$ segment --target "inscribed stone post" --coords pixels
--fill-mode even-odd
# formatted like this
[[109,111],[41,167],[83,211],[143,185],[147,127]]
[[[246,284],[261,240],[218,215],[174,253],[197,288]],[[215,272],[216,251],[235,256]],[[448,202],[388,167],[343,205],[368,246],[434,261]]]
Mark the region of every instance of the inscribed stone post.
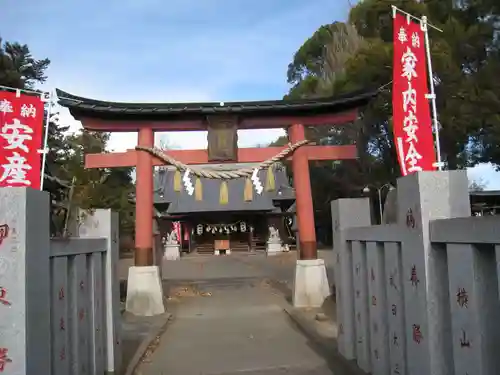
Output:
[[51,374],[50,320],[49,275],[49,193],[25,188],[1,188],[0,193],[0,356],[0,372],[4,374]]
[[[90,334],[91,331],[90,326],[89,316],[91,316],[90,307],[90,300],[88,280],[87,258],[86,254],[79,254],[74,257],[69,274],[68,285],[68,292],[71,291],[71,295],[72,303],[72,309],[68,323],[68,327],[71,331],[73,338],[71,345],[71,353],[65,354],[69,357],[71,354],[71,366],[70,373],[77,374],[84,374],[89,371],[89,346],[91,341]],[[89,269],[93,271],[93,266]]]
[[108,243],[108,247],[105,260],[103,266],[106,279],[105,284],[106,288],[104,294],[107,308],[106,309],[105,323],[106,327],[106,367],[108,372],[119,372],[121,364],[121,334],[120,330],[121,324],[119,285],[117,270],[119,255],[119,239],[118,214],[108,209],[99,209],[92,213],[81,211],[84,215],[79,215],[84,218],[79,228],[79,237],[103,237],[107,239]]
[[[448,260],[450,304],[451,308],[452,336],[455,373],[465,373],[481,375],[496,375],[500,373],[500,359],[498,355],[498,345],[500,341],[500,324],[498,320],[498,313],[500,309],[500,302],[498,298],[498,282],[497,263],[498,257],[495,253],[494,243],[500,243],[500,235],[498,231],[500,220],[498,216],[468,218],[464,220],[442,221],[435,222],[431,232],[434,238],[438,237],[440,243],[444,238],[448,243],[442,245],[446,248]],[[450,243],[453,239],[457,242]]]
[[[51,334],[50,338],[52,357],[52,368],[51,375],[65,375],[73,372],[70,368],[75,361],[72,354],[73,342],[71,342],[70,336],[73,330],[72,313],[71,309],[72,305],[69,288],[69,266],[68,257],[64,256],[52,257],[50,261],[51,283],[50,297],[51,307]],[[54,247],[54,240],[51,240],[51,255]]]
[[346,242],[342,231],[349,228],[369,226],[371,224],[370,213],[370,203],[368,198],[358,198],[356,199],[341,199],[331,202],[332,224],[335,262],[334,260],[334,277],[335,281],[337,304],[337,318],[339,325],[339,333],[338,338],[339,350],[342,355],[349,359],[355,359],[356,343],[354,312],[353,264],[351,247]]
[[352,243],[353,278],[354,298],[355,329],[356,335],[356,360],[359,367],[366,372],[371,372],[372,368],[371,355],[371,344],[368,300],[369,300],[368,290],[367,265],[367,255],[366,242],[354,241]]
[[429,237],[429,220],[470,216],[470,206],[468,198],[468,179],[465,171],[447,171],[445,172],[421,172],[398,179],[398,219],[400,224],[406,226],[408,230],[403,243],[403,273],[406,325],[407,349],[408,356],[407,361],[409,375],[419,375],[423,374],[440,375],[452,374],[451,323],[449,317],[449,307],[448,276],[445,252],[433,249]]
[[[390,368],[393,374],[406,375],[406,349],[405,328],[405,322],[403,276],[402,272],[403,268],[402,263],[402,247],[400,242],[387,242],[384,244],[385,256],[385,271],[386,275],[385,282],[386,294],[387,298],[386,311],[388,325],[389,343],[389,356]],[[404,226],[399,226],[398,230],[402,230]]]
[[380,242],[366,242],[366,249],[367,253],[368,289],[369,297],[368,301],[369,305],[369,321],[371,354],[372,372],[375,375],[384,375],[390,373],[389,360],[388,331],[387,317],[386,313],[387,307],[385,269],[384,245]]

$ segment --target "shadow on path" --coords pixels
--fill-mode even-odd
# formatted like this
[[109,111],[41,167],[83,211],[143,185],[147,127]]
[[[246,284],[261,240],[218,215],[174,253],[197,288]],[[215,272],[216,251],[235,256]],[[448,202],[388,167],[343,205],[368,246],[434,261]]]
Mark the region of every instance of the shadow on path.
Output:
[[271,287],[266,281],[257,281],[253,284],[246,278],[245,283],[235,279],[233,283],[197,283],[182,287],[171,285],[171,291],[181,294],[171,296],[168,305],[175,318],[162,338],[156,351],[139,368],[137,374],[148,375],[158,374],[181,375],[201,374],[214,375],[233,374],[264,375],[293,374],[291,375],[308,374],[327,375],[333,374],[330,364],[323,355],[294,325],[283,310],[285,302],[282,295]]
[[312,375],[345,374],[331,359],[331,353],[327,351],[311,337],[297,327],[284,310],[290,307],[295,263],[295,253],[270,258],[260,255],[251,256],[187,257],[177,261],[166,262],[163,266],[163,280],[168,310],[174,317],[153,353],[149,355],[137,369],[136,374],[141,375],[165,374],[172,375],[206,374],[210,375],[243,374],[267,375],[289,374],[293,375],[308,374]]

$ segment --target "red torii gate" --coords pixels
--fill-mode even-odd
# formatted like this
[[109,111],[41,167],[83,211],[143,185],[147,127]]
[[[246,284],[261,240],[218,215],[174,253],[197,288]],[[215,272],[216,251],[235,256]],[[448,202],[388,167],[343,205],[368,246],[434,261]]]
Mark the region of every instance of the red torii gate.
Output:
[[[57,89],[60,105],[68,108],[73,116],[88,130],[107,132],[138,132],[138,146],[147,147],[154,147],[154,131],[205,131],[211,128],[207,118],[216,118],[231,116],[238,129],[254,129],[287,128],[290,142],[295,143],[305,139],[305,126],[340,125],[356,120],[358,109],[366,104],[376,93],[356,93],[334,98],[292,101],[268,101],[213,103],[123,103],[100,101],[76,96]],[[89,154],[85,158],[85,168],[136,167],[136,213],[135,236],[135,266],[148,266],[153,264],[153,166],[165,164],[145,151],[129,150],[125,152],[115,153]],[[308,161],[313,160],[332,160],[353,159],[357,157],[355,145],[335,146],[306,146],[297,149],[291,157],[294,177],[293,181],[296,195],[296,208],[300,246],[300,260],[317,259],[316,240]],[[265,148],[244,148],[236,150],[237,159],[228,161],[242,163],[257,163],[268,159],[282,151],[284,147],[269,147]],[[168,150],[168,155],[188,165],[211,163],[207,150]]]

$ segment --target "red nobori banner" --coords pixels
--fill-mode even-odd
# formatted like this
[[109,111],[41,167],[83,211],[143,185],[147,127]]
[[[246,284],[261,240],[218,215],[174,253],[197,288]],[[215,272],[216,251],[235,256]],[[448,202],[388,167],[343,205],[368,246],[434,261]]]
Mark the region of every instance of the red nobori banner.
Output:
[[182,244],[182,227],[180,222],[178,221],[174,222],[173,223],[173,229],[176,233],[178,242],[180,244]]
[[402,175],[405,176],[414,172],[435,170],[436,157],[434,147],[429,101],[426,97],[428,89],[425,42],[425,36],[420,24],[410,20],[404,15],[396,13],[394,20],[394,51],[393,74],[393,122],[394,140]]
[[40,96],[18,95],[14,92],[5,92],[0,92],[0,187],[30,187],[34,189],[40,189],[41,171],[41,155],[39,151],[42,147],[42,143],[44,116],[44,104]]

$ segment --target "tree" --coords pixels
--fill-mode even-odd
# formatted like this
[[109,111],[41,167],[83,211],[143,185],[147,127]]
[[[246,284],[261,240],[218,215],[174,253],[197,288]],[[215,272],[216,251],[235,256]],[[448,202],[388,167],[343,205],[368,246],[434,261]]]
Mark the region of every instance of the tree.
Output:
[[4,42],[0,36],[0,85],[22,89],[33,89],[36,84],[45,82],[46,78],[45,72],[50,63],[50,59],[44,59],[38,60],[34,58],[26,44]]
[[[380,89],[380,94],[363,112],[356,139],[360,156],[360,167],[365,175],[376,181],[382,177],[385,182],[394,180],[399,174],[392,137],[390,83],[392,79],[392,19],[390,9],[391,3],[415,15],[427,15],[430,21],[443,29],[443,33],[431,33],[434,76],[438,101],[438,111],[442,128],[440,133],[443,157],[450,169],[469,167],[480,161],[500,162],[500,153],[497,149],[499,130],[499,118],[498,109],[500,94],[500,85],[493,74],[499,68],[498,27],[498,8],[490,1],[461,2],[457,5],[450,2],[427,1],[421,2],[409,1],[365,0],[351,10],[349,19],[363,39],[356,50],[345,60],[343,52],[339,54],[343,72],[330,81],[334,86],[325,92],[339,93],[368,88]],[[311,95],[317,95],[319,72],[329,68],[320,44],[325,43],[323,51],[328,49],[323,26],[300,48],[293,65],[298,72],[307,72],[302,75],[293,75],[289,65],[288,78],[301,78],[290,82],[293,86],[289,95],[304,96],[308,89]],[[304,51],[309,51],[311,57],[305,57]],[[477,116],[477,109],[481,107],[481,116]],[[304,48],[312,44],[316,48]],[[335,138],[344,133],[338,131]]]
[[[288,82],[293,86],[285,99],[292,99],[308,97],[319,97],[330,96],[334,94],[335,82],[344,75],[346,62],[363,46],[364,42],[353,25],[341,22],[335,22],[328,25],[323,25],[302,45],[294,56],[294,61],[288,66]],[[312,183],[313,202],[315,210],[316,221],[318,226],[328,228],[331,224],[329,202],[339,197],[351,196],[360,194],[364,185],[363,179],[356,161],[336,162],[338,161],[322,162],[311,162],[310,171]],[[307,137],[318,144],[327,145],[340,145],[357,143],[359,124],[351,124],[347,126],[325,126],[318,128],[307,129]],[[282,145],[288,143],[287,137],[280,137],[271,145]],[[329,234],[330,230],[318,231],[318,236],[322,233]],[[323,241],[330,242],[331,238],[317,238]],[[287,169],[291,174],[291,168]]]
[[289,140],[287,136],[280,136],[274,141],[269,144],[268,147],[278,147],[287,145],[289,142]]
[[108,169],[102,168],[86,169],[84,165],[85,154],[106,152],[106,147],[109,140],[109,133],[94,132],[83,130],[67,137],[66,141],[69,146],[63,165],[60,171],[60,178],[74,180],[73,206],[85,209],[110,208],[119,213],[120,227],[120,232],[124,234],[132,234],[134,229],[134,207],[130,197],[134,190],[131,174],[132,168],[118,168]]
[[293,62],[288,65],[287,80],[292,86],[290,93],[284,98],[293,99],[305,97],[313,97],[331,95],[333,84],[339,74],[343,73],[346,61],[359,49],[363,42],[356,30],[351,24],[340,22],[335,22],[331,24],[321,26],[299,49],[294,56]]
[[[122,233],[133,233],[134,225],[134,212],[133,205],[128,198],[134,187],[131,175],[131,168],[99,169],[84,169],[84,154],[104,152],[109,138],[109,134],[92,132],[83,130],[75,134],[67,135],[69,127],[59,122],[56,114],[52,114],[48,128],[48,145],[49,151],[46,158],[45,171],[48,176],[44,182],[44,190],[49,191],[51,195],[52,209],[52,235],[61,235],[64,222],[64,212],[61,207],[68,208],[70,203],[73,208],[78,207],[85,209],[102,208],[110,208],[118,212],[120,216],[120,229]],[[50,63],[49,59],[34,59],[27,45],[16,43],[3,43],[0,38],[0,85],[18,89],[24,89],[36,91],[35,86],[46,81],[45,72]],[[68,202],[69,184],[74,183],[74,193],[72,197],[72,202]]]
[[487,185],[487,184],[483,179],[479,178],[480,179],[470,180],[469,183],[469,191],[473,192],[480,191],[484,191]]
[[[8,88],[19,89],[27,89],[34,92],[31,94],[36,94],[35,85],[45,82],[46,78],[45,72],[50,63],[49,59],[44,59],[38,60],[33,57],[27,45],[18,43],[4,43],[0,37],[0,85]],[[61,126],[55,120],[50,120],[49,128],[48,143],[49,153],[46,158],[45,169],[44,190],[49,192],[51,196],[51,233],[55,234],[64,221],[64,215],[61,209],[69,189],[63,182],[57,179],[54,173],[61,166],[60,155],[60,148],[64,147],[64,133],[69,127]],[[46,113],[46,107],[44,119],[47,118]]]
[[[497,101],[499,92],[489,86],[485,81],[495,81],[492,75],[492,66],[498,49],[495,45],[497,29],[487,16],[492,11],[484,8],[486,2],[479,1],[469,4],[464,2],[459,6],[450,2],[429,1],[421,3],[405,1],[369,0],[361,3],[351,10],[350,20],[369,43],[356,54],[348,63],[343,83],[336,87],[340,90],[363,87],[367,82],[374,82],[378,87],[390,82],[392,73],[392,21],[388,6],[392,3],[412,14],[427,15],[430,21],[443,29],[443,33],[431,32],[431,49],[439,115],[442,156],[450,169],[465,168],[481,161],[485,138],[480,138],[484,131],[485,121],[491,128],[498,128],[498,121],[488,115]],[[371,139],[387,137],[378,147],[385,160],[396,160],[392,139],[390,92],[386,91],[379,98],[364,114],[364,125],[370,131]],[[477,116],[478,107],[487,112]]]
[[[35,90],[35,85],[45,82],[47,77],[45,73],[51,61],[47,58],[38,60],[33,57],[29,48],[26,44],[3,42],[0,37],[0,85],[16,89],[22,89]],[[64,133],[70,128],[60,124],[54,119],[58,116],[53,116],[49,121],[48,132],[48,143],[49,153],[46,159],[46,172],[50,175],[57,176],[56,170],[61,166],[62,161],[60,160],[61,152],[66,146]],[[46,119],[47,112],[44,117]]]
[[[323,210],[329,199],[338,196],[358,196],[363,186],[394,183],[400,172],[392,138],[391,107],[392,55],[392,19],[390,4],[416,15],[426,15],[430,22],[443,29],[443,33],[431,32],[431,48],[441,133],[442,155],[449,169],[464,168],[486,160],[500,165],[500,151],[496,146],[500,141],[499,107],[500,83],[495,78],[499,70],[499,30],[498,3],[491,0],[460,1],[455,3],[432,0],[420,2],[411,1],[365,0],[351,9],[347,25],[337,22],[322,26],[300,47],[288,69],[288,81],[292,86],[286,98],[312,97],[351,92],[357,90],[378,90],[379,94],[360,114],[360,120],[346,127],[321,130],[309,134],[309,138],[321,144],[356,143],[359,159],[355,162],[331,163],[313,163],[311,170],[313,193],[316,212]],[[358,34],[352,33],[349,25],[353,25]],[[324,225],[330,225],[325,214]]]

